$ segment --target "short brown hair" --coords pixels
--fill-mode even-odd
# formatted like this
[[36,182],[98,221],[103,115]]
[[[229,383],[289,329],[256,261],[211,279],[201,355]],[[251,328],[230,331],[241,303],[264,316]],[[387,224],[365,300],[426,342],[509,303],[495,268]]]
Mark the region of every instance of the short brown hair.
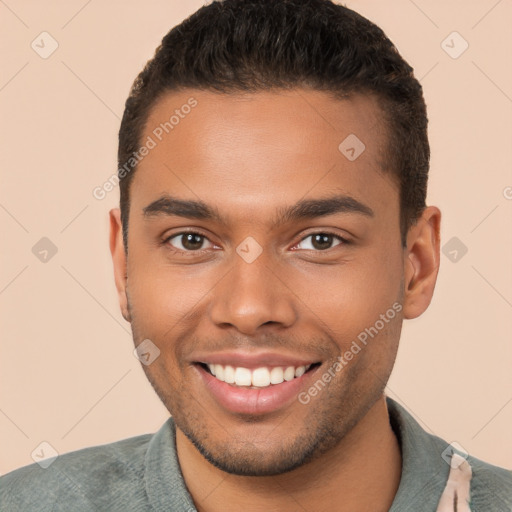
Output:
[[142,134],[151,108],[162,95],[173,90],[192,88],[217,91],[221,93],[254,92],[280,88],[308,87],[329,92],[344,98],[353,93],[373,93],[378,97],[389,132],[385,166],[396,178],[400,193],[400,222],[403,243],[410,225],[414,224],[425,207],[430,152],[427,131],[427,114],[421,86],[411,68],[379,27],[350,9],[327,0],[222,0],[204,6],[166,35],[152,58],[135,80],[126,103],[120,129],[118,157],[120,185],[120,204],[124,241],[127,250],[130,184],[136,169],[135,162],[126,173],[127,164],[140,147]]

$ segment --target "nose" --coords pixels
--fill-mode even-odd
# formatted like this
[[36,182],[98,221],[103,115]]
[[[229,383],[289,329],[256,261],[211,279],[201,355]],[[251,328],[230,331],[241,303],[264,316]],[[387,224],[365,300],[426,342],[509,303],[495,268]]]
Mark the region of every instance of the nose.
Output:
[[233,268],[214,288],[209,310],[210,319],[216,326],[224,328],[231,326],[247,336],[257,334],[259,330],[272,326],[278,329],[292,326],[297,321],[297,308],[294,302],[294,294],[282,279],[277,276],[277,268],[273,269],[268,259],[262,255],[250,264],[236,256]]

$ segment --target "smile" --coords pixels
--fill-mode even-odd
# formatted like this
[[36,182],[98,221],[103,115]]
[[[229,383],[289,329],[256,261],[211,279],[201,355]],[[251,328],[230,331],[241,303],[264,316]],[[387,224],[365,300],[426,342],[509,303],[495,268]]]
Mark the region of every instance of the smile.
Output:
[[252,370],[244,367],[235,367],[230,365],[226,365],[206,363],[209,372],[217,379],[223,382],[234,385],[238,387],[244,387],[263,388],[283,383],[285,381],[291,381],[296,378],[299,378],[311,368],[313,364],[309,364],[305,366],[269,367],[260,367]]
[[200,384],[219,407],[230,413],[238,414],[259,415],[273,413],[288,407],[297,401],[298,394],[308,387],[321,365],[319,362],[297,365],[287,364],[279,366],[248,365],[254,368],[230,364],[198,362],[192,366],[197,370]]

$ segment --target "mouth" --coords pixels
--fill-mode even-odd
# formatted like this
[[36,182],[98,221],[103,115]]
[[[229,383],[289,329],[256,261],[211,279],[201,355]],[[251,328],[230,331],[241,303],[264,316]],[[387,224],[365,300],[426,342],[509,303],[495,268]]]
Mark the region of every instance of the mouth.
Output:
[[252,389],[259,389],[277,385],[291,381],[318,367],[321,363],[317,362],[298,366],[277,366],[271,367],[267,366],[263,366],[253,369],[237,366],[208,363],[197,363],[219,381],[224,382],[233,386]]
[[298,396],[301,391],[308,387],[322,362],[310,362],[306,364],[288,365],[256,365],[252,368],[230,364],[223,364],[203,361],[192,364],[200,376],[200,383],[220,408],[229,413],[254,416],[272,413],[290,406],[298,400]]

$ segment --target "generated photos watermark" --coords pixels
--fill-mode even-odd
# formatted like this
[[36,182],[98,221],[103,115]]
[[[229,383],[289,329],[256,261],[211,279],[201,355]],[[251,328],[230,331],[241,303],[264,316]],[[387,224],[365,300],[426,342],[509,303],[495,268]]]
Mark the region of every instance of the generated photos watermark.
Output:
[[159,124],[152,132],[152,135],[148,135],[145,141],[131,156],[123,166],[118,169],[117,173],[113,174],[101,185],[95,187],[92,191],[93,197],[98,200],[103,200],[109,192],[113,191],[120,181],[128,175],[163,139],[167,134],[171,133],[190,112],[198,105],[198,101],[194,97],[190,97],[179,109],[175,109],[169,120]]
[[366,328],[357,335],[357,340],[353,340],[349,349],[339,356],[335,362],[324,372],[320,378],[305,391],[298,394],[298,401],[302,404],[307,405],[323,388],[335,378],[336,374],[342,370],[362,349],[366,347],[369,341],[375,337],[385,328],[386,324],[389,324],[403,308],[401,303],[395,302],[385,313],[380,315],[379,319],[371,326]]

